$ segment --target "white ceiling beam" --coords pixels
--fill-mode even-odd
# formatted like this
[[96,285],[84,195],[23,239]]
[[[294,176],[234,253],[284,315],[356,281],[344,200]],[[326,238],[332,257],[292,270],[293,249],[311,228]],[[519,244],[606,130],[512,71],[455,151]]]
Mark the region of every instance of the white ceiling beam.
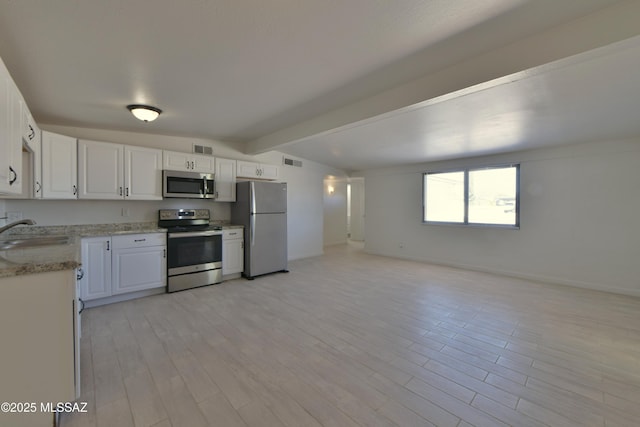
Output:
[[301,141],[309,137],[332,131],[377,116],[494,79],[542,65],[553,61],[620,41],[640,34],[637,18],[640,14],[640,2],[631,0],[619,2],[612,6],[530,37],[513,42],[499,48],[456,64],[376,95],[328,112],[311,119],[246,143],[246,154],[255,154],[275,150],[289,144]]

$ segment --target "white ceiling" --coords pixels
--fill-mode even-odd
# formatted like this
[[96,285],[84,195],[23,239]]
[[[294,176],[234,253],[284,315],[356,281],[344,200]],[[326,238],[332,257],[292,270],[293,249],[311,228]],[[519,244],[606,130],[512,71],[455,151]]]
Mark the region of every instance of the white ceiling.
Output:
[[344,170],[352,171],[455,158],[485,155],[583,142],[625,139],[640,136],[640,36],[461,90],[379,116],[308,137],[280,148],[284,152],[296,156],[309,157],[321,163],[330,164]]
[[[239,147],[428,74],[614,4],[615,0],[346,0],[181,0],[10,0],[0,2],[0,55],[20,88],[37,121],[41,123],[238,141]],[[284,139],[272,146],[288,153],[349,170],[450,157],[482,154],[594,137],[640,133],[625,113],[612,115],[609,103],[639,109],[626,84],[637,84],[636,76],[617,72],[629,59],[622,53],[608,64],[596,61],[577,81],[570,68],[583,60],[546,69],[436,99],[341,128],[292,141]],[[129,103],[149,103],[165,110],[160,118],[151,124],[138,123],[124,108]],[[613,90],[597,94],[600,105],[594,105],[593,85],[598,86],[598,72],[616,72]],[[602,113],[612,118],[604,124],[596,120]]]

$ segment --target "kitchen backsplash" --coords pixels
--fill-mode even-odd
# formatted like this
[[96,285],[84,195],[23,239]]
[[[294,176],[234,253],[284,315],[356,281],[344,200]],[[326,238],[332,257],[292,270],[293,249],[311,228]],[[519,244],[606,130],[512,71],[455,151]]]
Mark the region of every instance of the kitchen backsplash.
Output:
[[230,217],[230,203],[182,199],[167,199],[159,201],[116,201],[94,200],[28,200],[6,199],[1,202],[4,206],[0,213],[9,212],[14,216],[18,215],[36,221],[37,225],[110,224],[141,222],[158,221],[158,209],[193,208],[205,208],[210,210],[212,220],[219,221],[228,221]]

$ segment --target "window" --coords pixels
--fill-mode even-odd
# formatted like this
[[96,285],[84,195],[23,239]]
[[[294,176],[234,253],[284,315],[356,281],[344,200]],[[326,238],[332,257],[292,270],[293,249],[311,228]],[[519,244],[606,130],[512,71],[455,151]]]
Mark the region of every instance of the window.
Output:
[[519,165],[509,165],[484,168],[466,169],[443,172],[426,172],[423,177],[423,221],[427,223],[440,223],[472,225],[503,226],[517,228],[519,224]]

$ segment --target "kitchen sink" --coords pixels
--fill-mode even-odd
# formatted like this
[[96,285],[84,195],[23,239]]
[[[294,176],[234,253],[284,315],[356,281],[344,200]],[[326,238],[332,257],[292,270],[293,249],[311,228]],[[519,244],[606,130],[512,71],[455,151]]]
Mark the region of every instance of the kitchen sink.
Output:
[[71,243],[71,237],[67,236],[38,236],[34,237],[12,238],[0,239],[0,250],[24,249],[47,246],[68,244]]

